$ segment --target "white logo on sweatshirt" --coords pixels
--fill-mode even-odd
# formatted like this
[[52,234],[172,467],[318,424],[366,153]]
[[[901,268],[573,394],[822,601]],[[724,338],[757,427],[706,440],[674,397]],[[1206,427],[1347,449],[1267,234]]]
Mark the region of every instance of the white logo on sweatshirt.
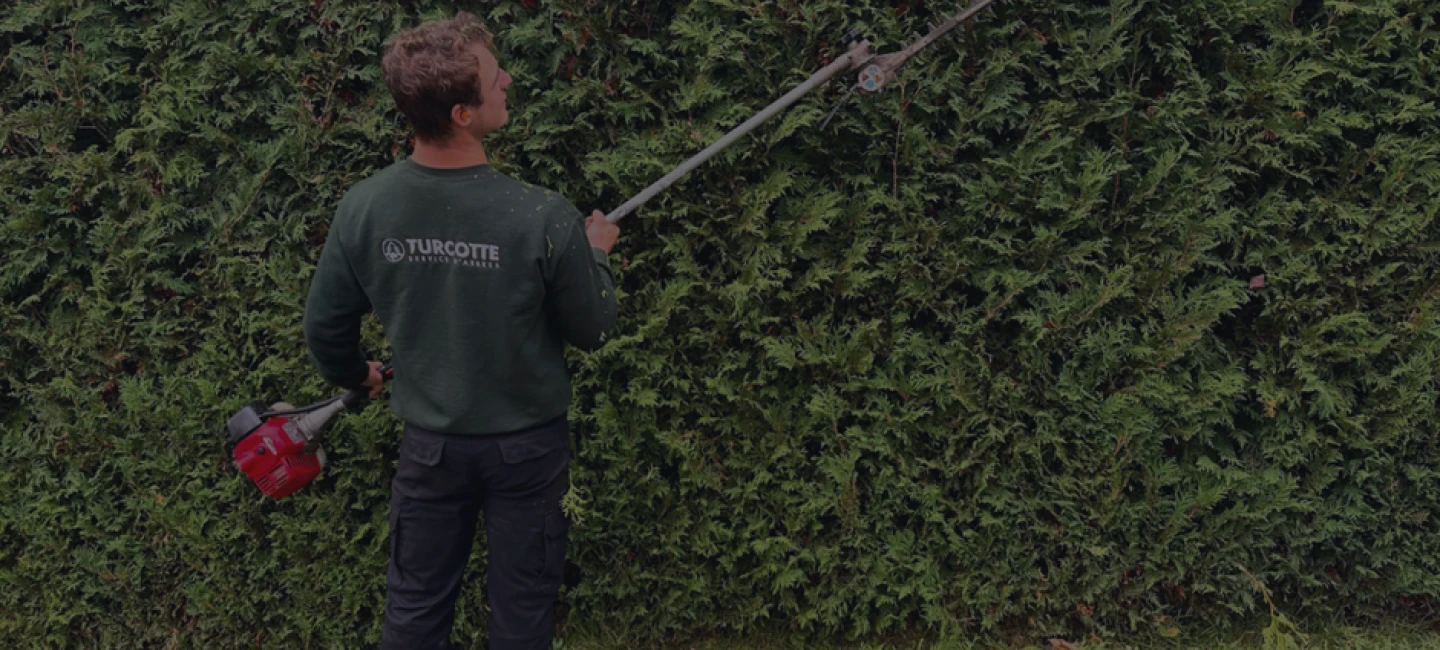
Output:
[[382,252],[387,260],[393,263],[404,261],[427,263],[444,263],[481,268],[498,269],[500,264],[500,247],[495,245],[426,238],[407,238],[402,241],[389,237],[382,242]]

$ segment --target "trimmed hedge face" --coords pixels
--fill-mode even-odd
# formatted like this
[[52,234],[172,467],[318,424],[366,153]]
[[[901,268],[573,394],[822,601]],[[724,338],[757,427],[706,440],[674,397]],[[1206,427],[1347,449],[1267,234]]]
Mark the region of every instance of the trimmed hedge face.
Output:
[[[1340,615],[1430,606],[1440,587],[1437,246],[1440,241],[1440,7],[1420,1],[1011,2],[925,51],[885,93],[853,96],[826,129],[817,128],[845,84],[816,92],[627,219],[615,263],[623,285],[621,325],[606,349],[574,358],[581,451],[574,470],[572,554],[584,577],[562,597],[562,626],[594,625],[641,640],[686,631],[784,626],[806,633],[861,635],[910,628],[1125,634],[1267,611],[1260,584],[1283,611]],[[824,65],[852,26],[891,52],[958,3],[523,0],[460,7],[429,2],[31,1],[7,4],[0,19],[0,258],[0,635],[30,647],[362,647],[378,639],[387,547],[386,504],[400,426],[379,405],[336,423],[324,478],[285,502],[266,501],[232,466],[222,442],[224,418],[250,399],[303,403],[333,394],[305,363],[299,325],[308,279],[338,198],[349,186],[406,153],[404,126],[379,78],[380,46],[396,29],[469,8],[497,30],[499,58],[514,77],[511,124],[490,145],[501,171],[564,192],[583,210],[612,208]],[[472,644],[483,635],[483,558],[474,559],[455,635]],[[383,334],[371,318],[366,342],[383,357]]]

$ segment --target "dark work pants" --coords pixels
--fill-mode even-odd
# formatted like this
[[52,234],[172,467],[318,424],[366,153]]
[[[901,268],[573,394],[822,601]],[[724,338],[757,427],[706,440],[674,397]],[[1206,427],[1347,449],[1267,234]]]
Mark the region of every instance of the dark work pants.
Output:
[[553,608],[561,585],[569,526],[559,502],[569,488],[568,422],[563,417],[527,431],[497,435],[448,435],[406,425],[392,488],[390,517],[391,553],[387,576],[387,598],[381,645],[383,650],[448,648],[456,601],[472,545],[478,515],[483,509],[488,541],[489,646],[491,650],[550,650],[553,630]]

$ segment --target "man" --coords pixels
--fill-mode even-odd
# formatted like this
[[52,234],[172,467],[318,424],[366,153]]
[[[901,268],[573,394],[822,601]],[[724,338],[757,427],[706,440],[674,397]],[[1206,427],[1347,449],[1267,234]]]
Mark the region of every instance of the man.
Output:
[[505,89],[512,80],[490,52],[491,36],[474,16],[464,13],[397,33],[383,55],[384,80],[415,134],[414,154],[355,185],[341,200],[318,263],[306,306],[304,329],[312,361],[325,378],[347,389],[364,385],[378,395],[383,379],[359,347],[361,316],[374,308],[391,343],[394,373],[392,409],[405,423],[390,504],[391,543],[382,648],[411,650],[448,647],[455,605],[480,510],[487,521],[490,649],[551,648],[553,606],[560,587],[569,527],[559,503],[569,488],[568,404],[572,395],[562,342],[588,350],[600,347],[617,317],[614,281],[606,259],[620,232],[597,211],[586,219],[559,194],[508,178],[489,166],[483,138],[507,122]]

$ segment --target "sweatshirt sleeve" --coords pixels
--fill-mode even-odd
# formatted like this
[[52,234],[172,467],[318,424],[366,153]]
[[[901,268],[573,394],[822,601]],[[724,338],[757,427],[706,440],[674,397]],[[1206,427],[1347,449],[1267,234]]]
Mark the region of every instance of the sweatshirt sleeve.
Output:
[[547,314],[566,342],[585,351],[592,351],[604,345],[606,335],[617,321],[617,302],[614,278],[604,251],[590,247],[584,228],[583,216],[566,201],[557,232],[547,240],[547,274],[545,303]]
[[365,354],[361,347],[361,319],[372,307],[341,244],[337,229],[333,223],[315,270],[304,311],[303,328],[310,360],[326,380],[348,389],[361,386],[370,373]]

